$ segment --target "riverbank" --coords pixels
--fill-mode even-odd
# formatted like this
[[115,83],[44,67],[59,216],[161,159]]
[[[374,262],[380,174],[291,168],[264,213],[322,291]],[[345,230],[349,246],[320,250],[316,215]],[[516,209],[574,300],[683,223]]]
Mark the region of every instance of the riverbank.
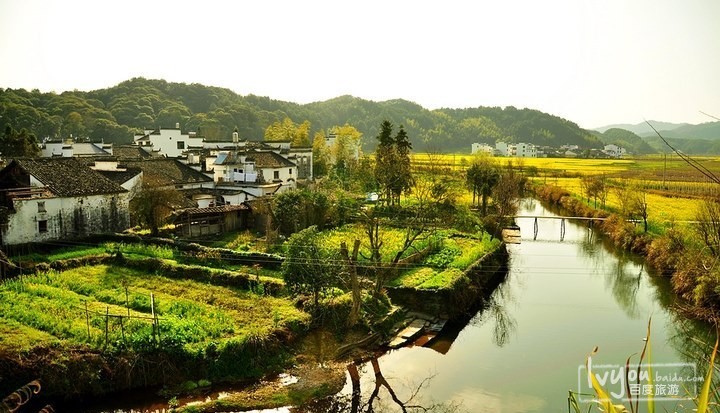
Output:
[[[177,260],[188,259],[165,242],[139,246],[125,243],[113,247],[94,248],[91,255],[84,255],[87,249],[67,252],[67,259],[51,261],[43,255],[25,261],[23,277],[1,283],[0,369],[7,378],[0,383],[0,389],[5,395],[37,377],[44,381],[43,395],[51,400],[81,401],[123,391],[166,387],[164,392],[169,398],[192,387],[189,383],[206,383],[200,387],[252,380],[267,383],[236,397],[235,405],[248,408],[295,404],[336,391],[337,383],[344,377],[342,361],[327,361],[319,371],[299,342],[316,333],[317,327],[299,303],[285,296],[283,280],[277,278],[207,266],[220,260],[214,256],[190,266]],[[408,302],[435,302],[437,313],[446,317],[466,311],[487,282],[486,276],[502,264],[495,261],[506,252],[502,243],[468,235],[453,234],[452,239],[469,245],[445,264],[465,265],[462,260],[475,259],[465,271],[432,289],[406,288],[402,295],[415,298]],[[338,348],[357,343],[362,345],[340,358],[345,361],[369,356],[391,335],[392,327],[405,313],[393,305],[394,315],[383,319],[374,329],[385,333],[368,342],[368,326],[338,334],[332,339]],[[278,387],[272,378],[279,373],[297,371],[298,383]],[[420,261],[435,253],[447,255],[447,248],[428,249]],[[342,300],[335,300],[338,307],[341,315],[345,304]]]
[[507,265],[508,254],[506,245],[496,238],[493,242],[487,244],[482,255],[463,270],[443,271],[452,275],[444,278],[429,287],[427,283],[409,283],[407,278],[399,277],[399,283],[396,279],[387,290],[389,295],[393,301],[409,309],[423,312],[432,316],[447,318],[457,317],[470,311],[487,290],[492,290],[504,273],[500,271]]
[[[221,410],[232,411],[271,408],[302,404],[338,393],[345,383],[347,372],[354,370],[348,366],[357,365],[363,360],[376,359],[390,348],[394,336],[418,320],[436,320],[440,326],[448,319],[462,318],[462,323],[469,322],[469,315],[481,307],[494,289],[504,279],[508,256],[505,244],[496,242],[492,249],[476,260],[456,279],[438,289],[402,288],[389,288],[388,293],[395,303],[403,307],[397,312],[403,317],[385,334],[372,334],[357,330],[350,331],[341,341],[335,334],[324,332],[311,332],[304,340],[298,355],[299,364],[285,373],[297,378],[297,382],[286,386],[276,380],[257,383],[250,388],[219,399],[185,405],[178,411],[207,413]],[[358,347],[355,343],[368,342],[370,344]],[[413,310],[423,310],[423,315]],[[457,323],[452,321],[454,330]]]

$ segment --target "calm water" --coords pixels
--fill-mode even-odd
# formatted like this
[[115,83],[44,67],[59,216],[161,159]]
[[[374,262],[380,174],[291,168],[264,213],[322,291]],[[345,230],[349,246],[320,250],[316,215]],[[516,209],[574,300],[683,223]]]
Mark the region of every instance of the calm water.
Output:
[[[522,244],[509,246],[511,256],[507,278],[494,292],[486,309],[479,312],[459,333],[446,355],[420,346],[388,352],[377,361],[383,376],[401,401],[405,400],[422,384],[421,389],[410,404],[457,403],[462,405],[457,411],[480,412],[566,412],[568,390],[578,390],[578,371],[588,353],[597,345],[600,351],[593,359],[595,364],[625,364],[626,357],[642,350],[648,319],[652,316],[652,341],[653,363],[676,363],[690,361],[682,354],[689,337],[699,333],[691,327],[680,328],[668,307],[673,299],[666,281],[648,275],[641,263],[619,255],[601,242],[587,225],[567,223],[564,240],[560,240],[561,220],[538,220],[538,238],[533,241],[533,219],[518,219],[522,234]],[[370,364],[361,367],[361,406],[370,400],[376,381]],[[385,387],[381,387],[373,405],[383,411],[400,411]],[[525,201],[521,213],[528,215],[554,215],[534,201]],[[330,406],[297,410],[300,411],[325,411]],[[608,390],[621,392],[621,385],[607,385]],[[349,379],[343,394],[352,394]],[[664,407],[675,408],[678,402],[665,402]],[[350,411],[347,403],[338,411]],[[695,326],[704,335],[707,328]],[[706,366],[699,366],[703,376]],[[691,407],[693,402],[679,402]]]

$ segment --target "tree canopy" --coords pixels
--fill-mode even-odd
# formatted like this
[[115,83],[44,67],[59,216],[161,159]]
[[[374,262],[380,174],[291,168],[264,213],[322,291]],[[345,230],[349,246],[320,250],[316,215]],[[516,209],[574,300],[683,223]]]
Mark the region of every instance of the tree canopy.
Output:
[[10,125],[6,125],[4,133],[0,138],[0,156],[6,159],[21,157],[34,157],[40,155],[40,151],[36,137],[23,128],[20,132],[15,131]]

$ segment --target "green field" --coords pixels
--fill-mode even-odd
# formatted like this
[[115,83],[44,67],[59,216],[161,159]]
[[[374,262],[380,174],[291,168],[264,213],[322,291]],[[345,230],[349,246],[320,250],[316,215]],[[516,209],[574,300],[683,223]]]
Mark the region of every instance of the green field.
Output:
[[[28,276],[0,283],[0,325],[13,330],[14,334],[0,334],[0,352],[21,351],[34,347],[60,343],[69,346],[86,346],[97,350],[109,347],[132,348],[141,351],[154,341],[193,352],[203,349],[211,342],[220,343],[229,340],[241,341],[266,337],[276,330],[297,327],[308,323],[309,316],[295,308],[290,300],[266,296],[247,291],[188,280],[177,280],[118,266],[98,265],[39,275]],[[159,330],[153,333],[152,311],[157,315]],[[151,293],[154,299],[154,306],[151,305]]]

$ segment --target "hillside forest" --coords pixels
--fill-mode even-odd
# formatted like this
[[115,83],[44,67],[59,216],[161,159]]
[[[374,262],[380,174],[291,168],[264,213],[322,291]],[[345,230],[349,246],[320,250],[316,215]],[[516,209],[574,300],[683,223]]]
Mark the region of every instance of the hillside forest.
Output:
[[[556,146],[567,144],[598,148],[602,146],[601,138],[580,128],[573,122],[531,109],[488,107],[428,110],[417,104],[400,99],[381,102],[374,102],[350,96],[342,96],[330,100],[302,105],[253,95],[241,96],[225,88],[134,78],[109,88],[86,92],[76,91],[59,93],[8,89],[0,90],[0,131],[10,125],[16,132],[25,129],[39,139],[77,137],[121,144],[131,143],[133,134],[145,128],[152,129],[159,127],[172,128],[178,123],[184,131],[195,131],[209,140],[227,139],[237,126],[241,139],[262,140],[268,127],[287,118],[298,124],[309,122],[311,137],[335,125],[351,124],[365,136],[374,136],[374,128],[384,120],[403,126],[411,138],[414,149],[420,151],[468,151],[473,142],[494,144],[498,140]],[[365,139],[363,149],[374,150],[375,140]]]
[[[405,128],[416,151],[451,152],[468,152],[473,142],[492,144],[500,140],[511,143],[524,142],[542,146],[577,145],[585,149],[599,148],[608,143],[620,144],[633,154],[640,155],[667,151],[658,137],[645,133],[640,135],[617,127],[600,132],[583,129],[571,121],[532,109],[519,109],[512,106],[429,110],[410,101],[399,99],[377,102],[350,96],[342,96],[322,102],[299,104],[253,95],[242,96],[226,88],[134,78],[112,87],[93,91],[43,92],[38,90],[0,89],[0,132],[9,126],[19,133],[23,128],[40,140],[47,138],[62,139],[72,137],[122,144],[131,143],[133,134],[143,129],[172,128],[179,123],[183,131],[195,131],[209,140],[226,140],[237,127],[242,139],[263,140],[268,127],[289,119],[297,124],[309,124],[309,136],[326,132],[335,125],[351,124],[365,136],[373,136],[375,126],[386,120]],[[720,153],[720,121],[697,125],[669,125],[677,130],[662,130],[678,149],[690,153]],[[374,150],[375,140],[365,139],[362,144],[367,151]]]

